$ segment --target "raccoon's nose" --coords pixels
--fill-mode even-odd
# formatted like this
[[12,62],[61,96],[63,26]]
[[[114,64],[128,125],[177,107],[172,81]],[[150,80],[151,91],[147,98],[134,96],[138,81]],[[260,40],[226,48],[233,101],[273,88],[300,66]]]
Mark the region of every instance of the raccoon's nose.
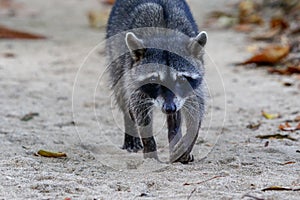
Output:
[[173,103],[164,103],[162,109],[162,111],[166,114],[174,114],[175,113],[177,109],[175,104]]

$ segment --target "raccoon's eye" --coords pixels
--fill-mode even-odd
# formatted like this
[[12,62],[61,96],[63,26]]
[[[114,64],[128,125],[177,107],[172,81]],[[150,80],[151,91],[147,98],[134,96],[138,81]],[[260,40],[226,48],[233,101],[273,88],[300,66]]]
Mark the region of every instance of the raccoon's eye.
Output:
[[202,80],[201,78],[197,78],[195,79],[190,77],[186,77],[187,80],[193,89],[197,88],[200,84],[201,84]]

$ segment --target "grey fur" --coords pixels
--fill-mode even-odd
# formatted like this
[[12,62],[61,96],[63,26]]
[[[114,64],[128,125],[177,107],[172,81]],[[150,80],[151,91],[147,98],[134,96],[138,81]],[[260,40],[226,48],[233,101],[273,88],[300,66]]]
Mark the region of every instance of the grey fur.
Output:
[[[167,115],[169,135],[171,162],[181,162],[186,163],[192,160],[190,153],[197,138],[205,108],[205,90],[203,82],[204,66],[203,57],[207,36],[205,32],[199,33],[195,22],[185,1],[181,0],[117,0],[110,16],[107,31],[107,48],[110,65],[109,69],[112,86],[117,103],[124,114],[125,128],[125,135],[124,148],[130,151],[137,151],[142,147],[138,137],[142,138],[144,149],[144,157],[158,159],[155,141],[152,134],[152,112],[153,106],[161,106],[163,111],[169,112],[169,108],[176,113]],[[146,92],[142,88],[148,84],[159,85],[162,96],[152,98],[152,92]],[[187,122],[187,134],[181,138],[181,113]],[[191,88],[193,81],[197,81],[196,88]]]

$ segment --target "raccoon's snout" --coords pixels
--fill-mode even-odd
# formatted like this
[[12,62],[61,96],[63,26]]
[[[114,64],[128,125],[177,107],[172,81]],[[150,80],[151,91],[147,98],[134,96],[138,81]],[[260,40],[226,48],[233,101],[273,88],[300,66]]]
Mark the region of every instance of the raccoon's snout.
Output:
[[172,103],[164,103],[162,107],[162,112],[166,114],[174,114],[177,110],[177,108],[174,102],[170,102]]

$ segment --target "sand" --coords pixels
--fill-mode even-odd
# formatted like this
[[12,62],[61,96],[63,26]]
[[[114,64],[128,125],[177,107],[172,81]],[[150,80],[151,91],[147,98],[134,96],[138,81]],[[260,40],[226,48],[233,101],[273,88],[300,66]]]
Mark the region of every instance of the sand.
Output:
[[[285,133],[278,131],[278,125],[299,115],[300,83],[293,78],[267,74],[266,70],[233,66],[233,63],[245,60],[249,55],[245,49],[251,42],[247,40],[247,35],[227,30],[206,29],[209,36],[207,47],[206,66],[207,72],[205,80],[209,89],[208,111],[193,152],[196,161],[187,165],[162,163],[150,159],[142,160],[142,153],[130,154],[121,150],[123,135],[123,127],[121,114],[113,103],[107,82],[103,45],[105,29],[93,29],[89,27],[86,15],[89,10],[102,10],[98,1],[50,1],[24,0],[19,2],[24,6],[12,18],[1,12],[1,24],[15,28],[45,35],[49,39],[36,41],[0,40],[0,199],[202,199],[269,199],[299,199],[300,191],[262,191],[265,187],[280,186],[296,189],[300,187],[300,166],[299,141],[284,140],[261,140],[255,136],[279,133],[288,134],[299,140],[299,132]],[[225,8],[225,1],[201,1],[191,0],[191,6],[198,23],[202,26],[204,16],[212,10]],[[162,161],[168,161],[168,147],[163,116],[158,114],[155,129],[159,155]],[[36,156],[36,152],[41,149],[65,152],[68,158],[48,158]],[[261,110],[281,114],[282,118],[271,120],[263,119]],[[29,121],[21,121],[20,117],[32,112],[40,114]],[[262,123],[257,131],[246,128],[248,124],[258,122]],[[282,82],[287,80],[295,83],[290,87],[285,87]],[[16,56],[12,58],[4,57],[3,53],[12,53]]]

